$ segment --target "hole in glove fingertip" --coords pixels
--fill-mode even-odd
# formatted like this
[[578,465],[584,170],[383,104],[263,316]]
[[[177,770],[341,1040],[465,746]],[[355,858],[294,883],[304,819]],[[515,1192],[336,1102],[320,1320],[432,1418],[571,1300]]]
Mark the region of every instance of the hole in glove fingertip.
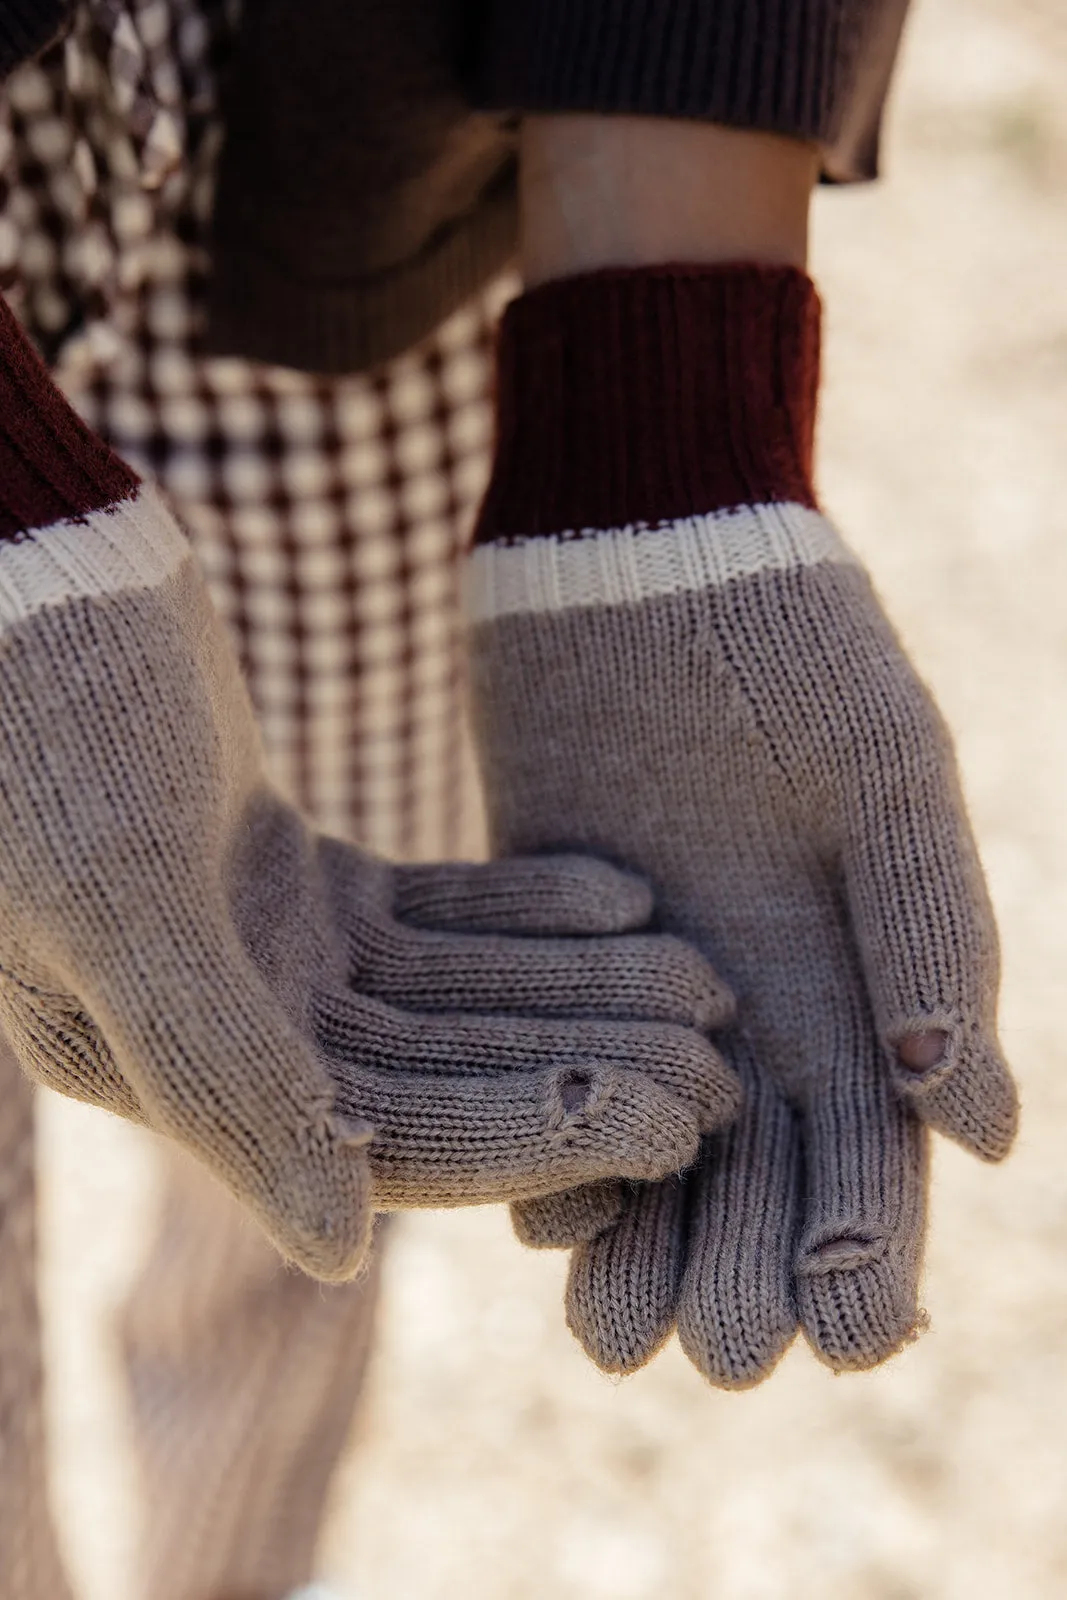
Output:
[[545,1123],[553,1147],[577,1161],[587,1160],[589,1171],[572,1174],[574,1179],[588,1181],[617,1178],[655,1179],[688,1167],[697,1155],[700,1137],[699,1117],[681,1098],[635,1072],[590,1066],[567,1068],[552,1075],[547,1084]]
[[560,1098],[565,1115],[570,1115],[585,1109],[593,1092],[593,1082],[591,1074],[587,1071],[575,1069],[563,1074],[558,1083]]
[[926,1074],[944,1063],[950,1046],[951,1034],[941,1027],[907,1034],[898,1040],[895,1047],[898,1065],[905,1071],[920,1074]]
[[1000,1162],[1010,1151],[1018,1129],[1019,1103],[1017,1086],[996,1042],[978,1030],[951,1022],[935,1028],[915,1024],[895,1031],[889,1042],[894,1088],[929,1126],[956,1141],[985,1161]]

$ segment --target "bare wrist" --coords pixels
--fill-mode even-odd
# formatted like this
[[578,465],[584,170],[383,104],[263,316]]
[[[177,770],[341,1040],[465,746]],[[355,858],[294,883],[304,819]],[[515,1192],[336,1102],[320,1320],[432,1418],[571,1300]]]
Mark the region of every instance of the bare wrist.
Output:
[[607,267],[633,267],[675,262],[706,264],[736,260],[805,267],[809,199],[819,169],[816,146],[780,136],[690,121],[620,116],[570,115],[528,117],[523,125],[521,169],[523,271],[527,285]]

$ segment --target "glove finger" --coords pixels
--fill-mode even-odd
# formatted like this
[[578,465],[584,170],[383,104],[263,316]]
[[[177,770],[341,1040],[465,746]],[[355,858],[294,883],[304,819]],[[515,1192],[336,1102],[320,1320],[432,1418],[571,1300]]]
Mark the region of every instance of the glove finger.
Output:
[[578,1084],[584,1077],[601,1072],[624,1072],[631,1089],[643,1080],[677,1101],[701,1132],[717,1128],[737,1115],[741,1089],[736,1075],[707,1040],[694,1030],[658,1023],[571,1021],[468,1015],[425,1016],[403,1012],[364,996],[327,991],[315,999],[314,1023],[317,1040],[333,1060],[383,1072],[394,1070],[457,1078],[539,1071],[547,1067],[569,1072]]
[[[890,1074],[894,1087],[919,1118],[936,1131],[945,1134],[990,1163],[1003,1159],[1012,1147],[1017,1130],[1019,1111],[1017,1086],[995,1038],[943,1016],[947,1038],[941,1046],[938,1062],[924,1070],[909,1070],[900,1058],[915,1033],[899,1035],[891,1060]],[[917,1036],[929,1039],[929,1033]]]
[[587,1354],[603,1372],[628,1375],[647,1363],[664,1345],[673,1329],[685,1254],[685,1182],[676,1176],[657,1183],[636,1185],[627,1193],[621,1216],[613,1226],[592,1241],[578,1246],[572,1255],[565,1297],[567,1324]]
[[470,932],[545,935],[591,935],[620,933],[645,927],[653,912],[651,889],[638,878],[595,858],[561,854],[500,860],[487,863],[450,863],[396,868],[393,914],[414,926]]
[[816,1355],[834,1370],[862,1370],[877,1365],[914,1337],[920,1318],[918,1299],[926,1205],[928,1133],[893,1091],[881,1067],[879,1047],[866,1016],[857,1016],[852,1039],[842,1040],[842,1058],[833,1065],[829,1086],[813,1093],[802,1117],[807,1192],[796,1266],[796,1291],[801,1323]]
[[958,780],[948,734],[920,688],[914,684],[904,705],[887,710],[892,726],[881,736],[880,783],[867,783],[857,774],[848,826],[846,873],[849,903],[877,1025],[895,1087],[920,1118],[987,1160],[1000,1160],[1012,1145],[1018,1117],[1017,1092],[996,1040],[995,1016],[999,974],[999,949],[994,918]]
[[568,1248],[594,1239],[614,1222],[622,1213],[627,1190],[620,1181],[608,1181],[579,1187],[528,1201],[515,1203],[511,1208],[512,1225],[519,1241],[532,1249]]
[[336,1114],[334,1086],[325,1065],[247,957],[233,930],[215,925],[203,910],[195,925],[200,939],[194,951],[176,944],[131,946],[119,968],[114,959],[119,945],[107,949],[110,960],[95,972],[89,1005],[123,1075],[132,1086],[151,1125],[182,1143],[208,1166],[254,1214],[283,1255],[312,1276],[331,1282],[353,1277],[365,1262],[373,1218],[366,1150],[370,1129]]
[[381,1210],[493,1203],[550,1194],[568,1185],[612,1179],[617,1175],[650,1180],[679,1169],[695,1157],[700,1139],[693,1113],[647,1078],[615,1068],[597,1068],[579,1076],[567,1068],[474,1077],[339,1069],[338,1110],[371,1121],[375,1132],[369,1148],[376,1207]]
[[[334,922],[346,942],[350,987],[411,1011],[492,1013],[666,1021],[711,1030],[733,1015],[733,997],[700,954],[684,941],[661,934],[578,939],[562,922],[558,935],[537,937],[521,921],[516,931],[477,933],[420,928],[398,920],[389,911],[399,875],[401,904],[405,901],[404,883],[425,881],[434,893],[443,882],[458,905],[457,879],[471,889],[472,905],[485,898],[484,877],[490,875],[489,892],[496,894],[495,880],[502,879],[515,904],[513,877],[536,879],[553,873],[569,897],[576,881],[584,894],[589,876],[622,882],[628,894],[635,881],[597,861],[563,857],[494,863],[488,867],[463,865],[376,871],[365,855],[337,840],[322,840],[317,847],[323,880],[330,896]],[[571,923],[591,920],[576,914]]]
[[698,1167],[689,1180],[688,1250],[678,1309],[678,1336],[687,1356],[713,1385],[729,1390],[752,1387],[768,1376],[796,1335],[797,1321],[792,1272],[802,1177],[800,1144],[794,1115],[780,1094],[759,1070],[745,1041],[739,1037],[730,1041],[730,1053],[741,1072],[746,1106],[733,1128],[705,1142]]
[[73,996],[63,992],[45,991],[9,977],[0,986],[0,1025],[24,1071],[35,1081],[67,1097],[105,1109],[141,1124],[145,1119],[137,1098],[122,1076],[101,1033]]
[[356,990],[415,1012],[466,1012],[669,1022],[706,1031],[721,1026],[733,1014],[733,997],[695,948],[668,935],[622,935],[594,940],[512,938],[500,935],[469,936],[412,930],[397,923],[353,936],[350,983]]

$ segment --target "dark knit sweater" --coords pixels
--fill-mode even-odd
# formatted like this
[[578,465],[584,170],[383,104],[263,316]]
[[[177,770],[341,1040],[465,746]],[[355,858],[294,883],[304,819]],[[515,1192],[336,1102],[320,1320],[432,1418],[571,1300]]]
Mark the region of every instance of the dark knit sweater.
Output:
[[[587,111],[692,118],[776,131],[820,143],[826,177],[840,182],[874,175],[882,108],[908,0],[248,0],[226,101],[226,132],[215,211],[209,349],[327,373],[366,369],[413,345],[481,287],[513,254],[516,239],[515,128],[525,111]],[[63,0],[3,0],[0,16],[0,69],[39,47],[62,25]]]
[[60,31],[69,8],[65,0],[0,0],[0,82],[17,65],[39,53]]

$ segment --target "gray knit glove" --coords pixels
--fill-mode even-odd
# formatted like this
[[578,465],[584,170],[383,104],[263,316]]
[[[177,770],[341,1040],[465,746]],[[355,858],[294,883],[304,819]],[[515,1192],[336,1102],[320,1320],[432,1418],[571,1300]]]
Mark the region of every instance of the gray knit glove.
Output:
[[518,1232],[532,1244],[580,1244],[573,1258],[567,1301],[571,1326],[599,1365],[624,1372],[645,1362],[677,1324],[686,1353],[715,1384],[740,1388],[766,1375],[801,1325],[818,1355],[835,1369],[873,1366],[916,1330],[929,1127],[993,1161],[1007,1153],[1015,1128],[1017,1098],[996,1042],[997,937],[946,731],[855,560],[816,509],[809,473],[817,374],[818,304],[808,279],[788,269],[724,268],[602,274],[537,289],[510,308],[502,339],[499,452],[468,575],[480,740],[496,835],[501,848],[586,848],[633,866],[653,885],[663,926],[694,942],[729,980],[740,1008],[722,1046],[746,1088],[741,1119],[706,1142],[698,1167],[682,1181],[630,1188],[617,1184],[517,1209]]
[[396,870],[335,841],[319,841],[266,783],[251,705],[189,546],[159,500],[80,425],[0,311],[0,1022],[33,1078],[168,1133],[196,1153],[255,1214],[286,1256],[320,1278],[346,1278],[362,1264],[374,1207],[464,1203],[528,1196],[616,1174],[648,1179],[686,1165],[703,1133],[737,1110],[737,1082],[697,1031],[722,1017],[730,1002],[699,956],[676,940],[656,937],[540,938],[618,933],[642,925],[652,908],[647,889],[607,865],[575,859]]

